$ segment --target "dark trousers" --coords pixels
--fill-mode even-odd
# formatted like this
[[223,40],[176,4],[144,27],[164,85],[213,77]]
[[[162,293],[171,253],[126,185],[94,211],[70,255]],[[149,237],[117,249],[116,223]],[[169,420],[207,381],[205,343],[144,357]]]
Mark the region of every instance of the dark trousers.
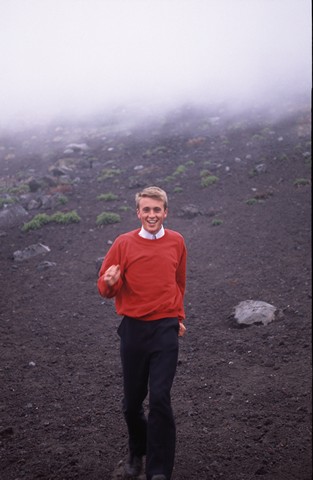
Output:
[[[146,474],[148,480],[155,474],[163,474],[169,480],[173,469],[175,452],[176,436],[175,423],[172,410],[170,393],[177,366],[178,350],[178,318],[167,318],[151,321],[142,321],[128,317],[124,317],[118,330],[121,340],[121,358],[123,371],[124,385],[123,411],[128,429],[130,454],[140,456],[146,455]],[[149,389],[149,412],[147,420],[144,411],[143,402],[147,395]]]

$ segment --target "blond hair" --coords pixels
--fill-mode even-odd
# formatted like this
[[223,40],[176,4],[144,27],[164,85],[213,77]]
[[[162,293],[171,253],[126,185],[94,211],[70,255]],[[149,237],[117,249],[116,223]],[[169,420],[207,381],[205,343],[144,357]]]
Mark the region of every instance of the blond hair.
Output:
[[166,192],[160,188],[155,186],[145,187],[141,192],[136,193],[135,202],[136,200],[136,207],[138,210],[139,206],[139,202],[141,198],[154,198],[154,199],[162,201],[164,205],[164,207],[165,211],[168,207],[168,200]]

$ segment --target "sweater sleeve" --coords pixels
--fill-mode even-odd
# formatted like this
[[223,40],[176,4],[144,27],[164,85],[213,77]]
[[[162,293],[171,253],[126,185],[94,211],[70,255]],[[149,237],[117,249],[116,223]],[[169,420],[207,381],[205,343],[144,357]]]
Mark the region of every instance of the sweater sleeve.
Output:
[[[111,298],[116,296],[118,292],[121,288],[123,284],[122,275],[122,271],[120,253],[119,242],[115,242],[111,247],[107,254],[105,256],[101,267],[99,272],[97,285],[98,289],[100,295],[107,298]],[[121,276],[116,284],[110,287],[104,280],[104,274],[111,265],[120,265],[121,269]]]
[[[182,300],[184,297],[186,286],[186,273],[187,253],[185,243],[183,243],[183,247],[180,259],[180,261],[177,268],[176,275],[176,280],[177,284],[182,296]],[[179,318],[179,322],[183,320],[183,318]]]

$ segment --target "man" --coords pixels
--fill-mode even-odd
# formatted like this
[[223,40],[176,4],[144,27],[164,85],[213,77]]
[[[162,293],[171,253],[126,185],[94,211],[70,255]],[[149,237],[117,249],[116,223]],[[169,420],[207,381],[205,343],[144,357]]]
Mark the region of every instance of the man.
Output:
[[[183,323],[185,316],[183,301],[186,281],[186,247],[183,237],[177,232],[164,228],[163,224],[168,212],[168,201],[166,193],[160,188],[151,186],[136,194],[137,215],[141,223],[141,227],[118,237],[105,257],[99,273],[98,288],[100,295],[109,298],[115,297],[116,312],[124,317],[117,331],[121,339],[120,349],[123,372],[124,391],[123,410],[128,429],[129,439],[129,457],[124,469],[126,478],[136,477],[141,473],[143,456],[146,455],[146,480],[170,480],[174,463],[176,437],[175,424],[171,406],[170,393],[176,370],[178,353],[178,336],[184,335],[186,329]],[[149,389],[149,414],[147,420],[144,413],[143,403]]]

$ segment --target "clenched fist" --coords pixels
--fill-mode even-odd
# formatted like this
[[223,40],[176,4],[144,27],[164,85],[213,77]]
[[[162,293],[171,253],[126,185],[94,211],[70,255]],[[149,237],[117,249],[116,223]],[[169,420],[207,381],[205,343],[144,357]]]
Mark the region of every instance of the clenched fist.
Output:
[[109,286],[113,286],[119,280],[121,272],[120,271],[120,266],[118,265],[112,265],[107,269],[103,275],[103,278],[107,285]]

